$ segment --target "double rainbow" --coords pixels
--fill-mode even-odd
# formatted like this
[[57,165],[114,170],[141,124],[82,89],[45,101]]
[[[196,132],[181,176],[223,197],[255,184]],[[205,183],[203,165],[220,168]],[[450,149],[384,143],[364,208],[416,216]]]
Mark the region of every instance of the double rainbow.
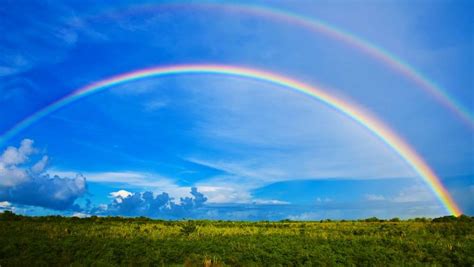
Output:
[[276,74],[259,70],[247,68],[224,65],[211,65],[203,64],[201,65],[177,65],[161,67],[148,68],[122,74],[93,83],[74,91],[70,94],[47,106],[35,113],[24,119],[17,124],[0,137],[0,145],[6,142],[6,140],[45,116],[77,100],[87,96],[107,89],[120,84],[145,78],[169,75],[188,74],[216,74],[234,76],[253,79],[271,83],[283,87],[302,93],[310,97],[317,99],[338,111],[346,115],[363,126],[390,147],[420,175],[443,205],[449,213],[457,216],[461,214],[461,211],[448,192],[443,186],[435,173],[413,149],[387,126],[376,118],[355,105],[327,93],[320,88],[316,87]]
[[467,108],[460,103],[445,90],[404,61],[400,58],[379,46],[353,34],[336,27],[324,21],[288,11],[268,6],[228,2],[224,3],[212,2],[205,2],[170,1],[158,3],[146,4],[128,6],[119,8],[109,13],[105,12],[100,14],[98,18],[105,16],[117,19],[123,16],[134,15],[138,12],[158,12],[167,9],[185,9],[190,8],[194,10],[202,9],[207,10],[215,9],[252,15],[286,23],[297,26],[315,33],[322,34],[351,47],[377,60],[398,73],[415,84],[421,89],[426,92],[454,114],[462,121],[472,129],[474,129],[474,118]]

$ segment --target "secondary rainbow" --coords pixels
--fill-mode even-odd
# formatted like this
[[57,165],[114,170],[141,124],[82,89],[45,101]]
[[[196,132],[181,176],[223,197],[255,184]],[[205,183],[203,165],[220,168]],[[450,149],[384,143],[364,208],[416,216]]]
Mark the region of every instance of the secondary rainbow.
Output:
[[19,132],[45,116],[77,100],[87,96],[107,89],[120,84],[146,78],[169,75],[188,74],[216,74],[234,76],[253,79],[271,83],[280,86],[294,90],[316,99],[341,112],[349,117],[363,126],[399,154],[401,158],[407,162],[424,180],[449,213],[457,216],[461,214],[461,211],[448,192],[442,185],[438,177],[417,153],[400,137],[396,134],[387,126],[372,115],[353,104],[324,92],[321,88],[315,87],[277,74],[255,69],[224,65],[214,65],[203,64],[199,65],[178,65],[158,67],[143,69],[119,75],[92,83],[86,86],[74,91],[70,94],[47,106],[21,121],[0,137],[0,145]]
[[474,130],[474,118],[467,108],[465,107],[434,82],[424,76],[403,60],[371,42],[331,25],[324,21],[299,14],[267,6],[228,2],[224,3],[210,2],[204,2],[194,3],[178,1],[165,2],[123,7],[116,9],[112,12],[104,14],[116,19],[123,15],[132,15],[139,11],[149,12],[150,11],[159,11],[167,8],[186,9],[184,8],[203,9],[214,9],[227,10],[233,12],[240,12],[271,19],[281,21],[304,28],[310,31],[323,34],[354,48],[376,59],[416,84],[454,114],[470,128]]

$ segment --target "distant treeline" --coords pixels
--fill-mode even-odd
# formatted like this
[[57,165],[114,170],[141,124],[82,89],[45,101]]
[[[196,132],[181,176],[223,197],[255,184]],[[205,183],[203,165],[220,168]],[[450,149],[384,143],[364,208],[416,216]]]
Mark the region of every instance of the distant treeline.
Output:
[[334,221],[330,220],[314,221],[263,221],[257,222],[239,221],[183,220],[172,221],[166,220],[154,220],[144,217],[131,218],[119,217],[89,217],[85,218],[53,216],[33,217],[17,215],[8,211],[0,214],[0,266],[186,266],[405,266],[474,266],[474,218],[467,216],[446,216],[438,218],[418,218],[407,220],[396,219],[382,220],[374,217],[355,221]]
[[[180,220],[169,220],[155,219],[147,217],[132,217],[110,216],[90,216],[86,217],[66,216],[55,215],[49,216],[28,216],[16,214],[7,210],[0,214],[0,220],[9,221],[29,220],[36,221],[50,221],[61,220],[82,221],[86,222],[90,221],[94,222],[101,221],[135,222],[149,222],[153,221],[158,222],[175,222]],[[474,222],[474,216],[461,215],[459,216],[450,215],[435,218],[421,217],[402,219],[396,217],[389,219],[382,219],[375,217],[365,218],[367,219],[348,220],[344,219],[340,220],[327,219],[316,221],[305,221],[308,222],[380,222],[399,222],[403,221],[412,222]],[[194,220],[194,221],[203,223],[210,223],[217,222],[221,223],[225,222],[253,223],[252,221],[213,220]],[[282,222],[286,223],[297,222],[306,222],[301,220],[296,221],[288,219],[277,221],[255,221],[258,222]],[[184,218],[180,221],[193,221]]]

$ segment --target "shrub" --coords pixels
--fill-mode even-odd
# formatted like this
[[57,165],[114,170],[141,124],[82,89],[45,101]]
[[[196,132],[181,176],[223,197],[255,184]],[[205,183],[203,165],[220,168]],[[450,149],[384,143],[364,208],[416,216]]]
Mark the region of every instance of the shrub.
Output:
[[180,231],[183,235],[188,236],[196,231],[197,229],[196,223],[192,221],[188,221],[188,222],[182,225]]

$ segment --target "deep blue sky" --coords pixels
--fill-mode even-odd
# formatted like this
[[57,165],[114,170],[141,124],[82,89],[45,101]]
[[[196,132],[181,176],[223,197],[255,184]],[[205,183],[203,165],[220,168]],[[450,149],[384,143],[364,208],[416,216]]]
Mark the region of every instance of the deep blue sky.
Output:
[[[0,210],[9,209],[25,214],[104,215],[143,215],[163,218],[262,219],[314,219],[335,218],[440,216],[447,213],[425,183],[396,153],[358,124],[315,100],[267,83],[218,75],[179,75],[130,82],[77,101],[45,117],[12,138],[0,147]],[[3,1],[0,7],[0,129],[2,134],[20,120],[80,87],[110,76],[152,66],[194,63],[209,63],[251,67],[275,72],[312,84],[325,85],[330,93],[344,96],[375,114],[408,142],[440,176],[444,184],[465,213],[474,215],[474,131],[416,84],[388,66],[347,44],[288,22],[223,8],[208,8],[198,5],[167,5],[163,2],[117,1],[113,4],[77,1]],[[258,6],[276,8],[320,20],[370,42],[397,56],[446,91],[472,114],[474,108],[472,3],[466,1],[258,1]]]

